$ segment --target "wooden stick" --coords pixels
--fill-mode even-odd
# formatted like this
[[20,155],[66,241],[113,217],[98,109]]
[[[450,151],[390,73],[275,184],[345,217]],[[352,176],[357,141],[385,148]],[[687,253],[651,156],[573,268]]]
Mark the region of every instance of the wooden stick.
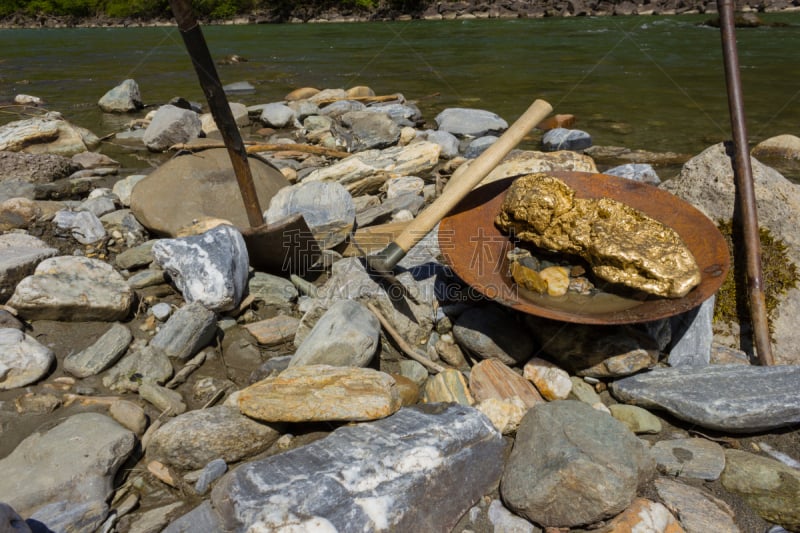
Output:
[[409,357],[431,370],[438,373],[444,371],[445,367],[439,365],[417,352],[415,348],[408,344],[391,324],[377,308],[373,303],[367,301],[366,305],[370,310],[379,320],[383,327],[396,343],[401,350]]
[[[258,144],[250,142],[246,142],[246,149],[247,153],[253,153],[269,151],[279,152],[284,151],[293,151],[338,158],[344,158],[353,155],[351,153],[308,144],[278,144],[274,143],[264,144]],[[195,144],[179,143],[171,146],[169,150],[179,151],[183,150],[193,152],[198,152],[208,149],[221,148],[225,147],[224,143],[208,142],[210,143]]]
[[320,105],[325,105],[339,101],[347,100],[348,101],[356,101],[370,103],[377,103],[396,100],[400,99],[402,95],[396,94],[392,95],[372,96],[361,96],[337,98],[332,98],[316,101],[314,102]]

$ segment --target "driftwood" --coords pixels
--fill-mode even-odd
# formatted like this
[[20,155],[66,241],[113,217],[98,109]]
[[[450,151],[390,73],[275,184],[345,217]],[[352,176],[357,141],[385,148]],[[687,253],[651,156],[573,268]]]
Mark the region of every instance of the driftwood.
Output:
[[403,97],[397,93],[392,95],[372,96],[338,97],[313,101],[317,104],[321,106],[343,100],[352,101],[357,101],[367,103],[377,103],[389,101],[399,100]]
[[[265,144],[245,143],[247,152],[253,153],[269,151],[280,152],[300,152],[326,156],[326,157],[341,158],[350,157],[351,153],[326,148],[319,146],[304,144]],[[179,143],[170,147],[170,150],[197,152],[208,149],[217,148],[226,148],[223,142],[209,142],[208,143],[196,144]]]

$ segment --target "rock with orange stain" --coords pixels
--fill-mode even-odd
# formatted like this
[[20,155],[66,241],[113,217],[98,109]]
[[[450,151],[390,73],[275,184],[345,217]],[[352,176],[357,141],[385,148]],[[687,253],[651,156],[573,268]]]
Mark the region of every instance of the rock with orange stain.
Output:
[[544,400],[533,385],[526,379],[513,371],[508,366],[496,359],[487,359],[474,366],[470,374],[470,389],[477,402],[493,398],[501,400],[506,400],[516,397],[520,398],[525,406],[529,408],[544,402]]
[[550,362],[540,358],[534,358],[524,365],[523,372],[523,376],[534,384],[536,388],[543,398],[550,401],[566,399],[572,390],[572,382],[568,373],[562,369]]
[[337,367],[326,365],[303,365],[288,368],[276,376],[269,377],[242,390],[239,395],[238,406],[242,413],[255,419],[272,422],[347,421],[363,421],[380,419],[390,415],[401,408],[401,398],[395,380],[388,374],[367,368]]
[[627,509],[610,522],[608,532],[617,533],[685,533],[684,529],[667,508],[663,504],[642,498],[636,498]]

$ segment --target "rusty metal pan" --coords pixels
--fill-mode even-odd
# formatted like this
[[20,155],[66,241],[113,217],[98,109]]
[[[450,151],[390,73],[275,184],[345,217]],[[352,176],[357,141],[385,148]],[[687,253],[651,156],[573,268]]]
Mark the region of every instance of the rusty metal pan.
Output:
[[622,202],[673,228],[680,236],[694,256],[701,271],[701,283],[684,297],[672,299],[640,294],[625,296],[603,291],[593,296],[568,295],[562,298],[529,293],[517,287],[510,276],[506,253],[515,246],[509,237],[496,228],[494,221],[513,178],[496,181],[473,190],[440,224],[439,243],[445,261],[462,280],[483,295],[521,312],[566,322],[604,325],[646,322],[668,317],[691,310],[716,293],[723,281],[730,266],[729,252],[724,238],[712,221],[691,205],[666,191],[650,185],[609,175],[567,171],[550,172],[574,189],[578,198],[595,199],[605,197]]

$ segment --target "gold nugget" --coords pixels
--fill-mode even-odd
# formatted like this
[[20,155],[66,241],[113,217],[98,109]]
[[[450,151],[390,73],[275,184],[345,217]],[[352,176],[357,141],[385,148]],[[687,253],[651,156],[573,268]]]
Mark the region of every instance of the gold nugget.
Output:
[[578,255],[588,262],[594,274],[601,279],[660,296],[676,298],[683,297],[700,282],[701,276],[695,259],[678,234],[672,229],[633,208],[615,200],[605,198],[594,200],[576,198],[573,190],[561,180],[542,173],[521,176],[512,183],[495,222],[501,230],[515,234],[519,238],[549,251]]

